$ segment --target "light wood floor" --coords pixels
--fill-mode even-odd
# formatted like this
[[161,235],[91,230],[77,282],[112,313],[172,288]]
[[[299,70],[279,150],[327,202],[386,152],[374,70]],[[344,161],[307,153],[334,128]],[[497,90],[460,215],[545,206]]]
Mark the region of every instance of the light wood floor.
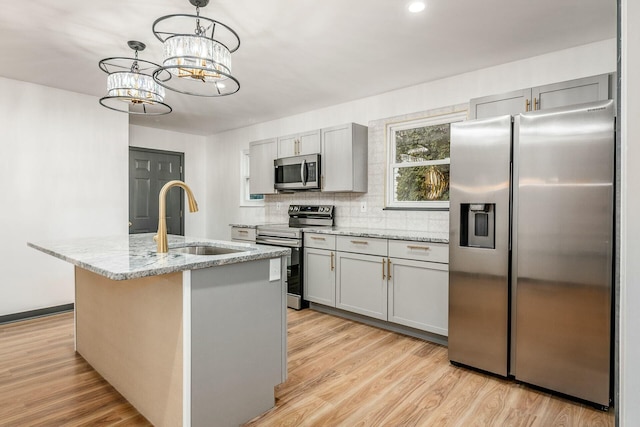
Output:
[[[450,365],[445,347],[309,310],[295,311],[289,312],[289,380],[276,388],[276,407],[246,426],[570,426],[614,426],[613,412],[606,413],[511,382]],[[67,426],[98,425],[144,426],[151,425],[73,351],[73,314],[67,313],[59,315],[0,326],[0,426]]]

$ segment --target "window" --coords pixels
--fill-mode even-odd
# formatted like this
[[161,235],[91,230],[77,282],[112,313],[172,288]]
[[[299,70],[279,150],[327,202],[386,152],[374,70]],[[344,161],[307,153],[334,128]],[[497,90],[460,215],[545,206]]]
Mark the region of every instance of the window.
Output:
[[241,166],[240,170],[241,184],[241,192],[240,206],[264,206],[264,195],[260,194],[250,194],[250,153],[249,149],[241,150]]
[[387,126],[388,156],[387,179],[387,207],[394,208],[426,208],[445,209],[449,207],[450,133],[450,124],[466,119],[466,111],[418,119],[401,123],[392,124]]

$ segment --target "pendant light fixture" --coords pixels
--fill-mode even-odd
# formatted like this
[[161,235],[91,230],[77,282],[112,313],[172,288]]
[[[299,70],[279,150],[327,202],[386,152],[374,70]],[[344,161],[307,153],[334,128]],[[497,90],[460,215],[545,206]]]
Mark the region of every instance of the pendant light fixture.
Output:
[[162,65],[153,74],[154,81],[170,90],[190,95],[209,97],[230,95],[238,91],[240,87],[239,81],[231,74],[231,54],[239,48],[240,40],[235,31],[223,23],[200,15],[200,9],[208,4],[210,0],[189,0],[192,5],[196,7],[196,15],[178,14],[163,16],[155,21],[152,28],[154,34],[164,45],[164,59]]
[[160,66],[152,62],[138,59],[138,52],[144,50],[147,45],[138,41],[129,41],[128,46],[135,51],[135,58],[119,57],[105,58],[99,62],[99,68],[108,74],[107,83],[107,95],[99,100],[100,104],[107,108],[117,111],[137,115],[161,115],[170,113],[173,109],[164,102],[165,92],[164,88],[155,82],[152,74]]

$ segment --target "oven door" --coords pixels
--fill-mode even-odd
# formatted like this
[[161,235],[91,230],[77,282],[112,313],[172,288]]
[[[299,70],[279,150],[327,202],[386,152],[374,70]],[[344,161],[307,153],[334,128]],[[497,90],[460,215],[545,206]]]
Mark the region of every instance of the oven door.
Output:
[[297,239],[273,238],[258,236],[255,243],[273,246],[285,247],[291,249],[291,253],[287,257],[287,306],[294,309],[299,310],[306,307],[305,302],[302,298],[303,293],[302,288],[303,273],[302,268],[302,256],[300,243]]

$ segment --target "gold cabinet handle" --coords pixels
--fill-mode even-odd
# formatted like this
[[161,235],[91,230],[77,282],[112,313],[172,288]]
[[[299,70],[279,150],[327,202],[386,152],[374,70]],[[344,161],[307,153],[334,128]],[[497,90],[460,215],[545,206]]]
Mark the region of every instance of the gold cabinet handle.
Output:
[[392,277],[391,272],[391,259],[387,260],[387,276],[388,280],[391,280]]
[[530,109],[530,101],[531,100],[527,99],[525,101],[525,112],[528,112]]
[[384,281],[386,277],[385,274],[385,261],[387,260],[383,259],[382,260],[382,278]]
[[539,110],[540,108],[539,102],[538,98],[534,98],[534,110]]
[[365,244],[365,245],[369,243],[370,242],[365,241],[355,240],[351,240],[351,243],[354,244]]
[[430,248],[429,246],[415,245],[407,245],[407,248],[411,250],[430,250]]
[[332,251],[330,254],[330,270],[333,271],[334,271],[334,254]]
[[319,240],[324,241],[327,239],[323,237],[311,236],[309,237],[314,240]]
[[238,233],[243,234],[248,234],[248,231],[246,230],[238,230]]

